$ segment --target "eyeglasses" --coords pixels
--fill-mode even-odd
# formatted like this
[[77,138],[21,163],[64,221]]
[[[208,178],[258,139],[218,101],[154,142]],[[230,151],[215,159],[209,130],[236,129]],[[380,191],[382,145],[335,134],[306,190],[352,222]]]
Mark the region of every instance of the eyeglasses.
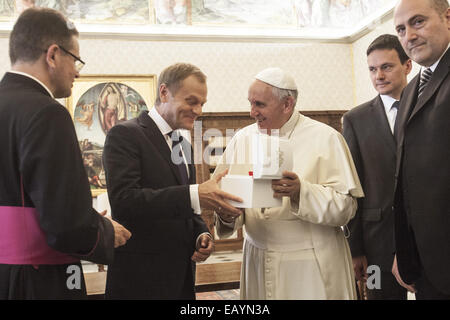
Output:
[[59,45],[59,48],[65,52],[65,53],[70,55],[71,56],[75,59],[75,70],[76,68],[77,72],[80,72],[83,67],[84,67],[85,63],[84,61],[83,61],[78,57],[73,54],[69,51],[64,48],[63,46]]

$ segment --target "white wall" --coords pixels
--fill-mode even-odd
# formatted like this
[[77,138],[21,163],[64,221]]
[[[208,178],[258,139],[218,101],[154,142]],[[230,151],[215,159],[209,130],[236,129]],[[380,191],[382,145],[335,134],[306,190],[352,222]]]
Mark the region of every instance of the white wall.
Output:
[[[201,68],[208,76],[208,101],[204,108],[204,112],[248,111],[247,90],[255,74],[266,67],[277,66],[289,71],[295,79],[299,89],[300,99],[297,107],[301,110],[341,110],[350,109],[373,98],[377,94],[370,81],[367,67],[366,48],[378,36],[384,33],[395,34],[392,14],[386,21],[375,26],[371,32],[350,44],[340,43],[301,42],[295,43],[269,42],[265,43],[259,42],[179,41],[165,41],[109,39],[80,39],[81,57],[87,62],[82,74],[159,74],[166,66],[180,61],[193,63]],[[0,76],[10,68],[8,53],[8,40],[6,36],[0,36]],[[409,80],[419,71],[415,64]]]
[[[87,63],[82,73],[87,74],[159,74],[166,66],[179,61],[194,63],[208,75],[208,100],[203,112],[248,111],[247,91],[254,75],[266,67],[277,66],[289,71],[295,79],[299,88],[300,98],[298,108],[302,110],[336,110],[351,106],[354,100],[351,49],[351,44],[330,44],[314,42],[292,43],[251,43],[241,42],[143,41],[135,40],[131,41],[99,39],[80,39],[81,57]],[[4,36],[0,41],[0,76],[10,68],[8,54],[8,40]]]

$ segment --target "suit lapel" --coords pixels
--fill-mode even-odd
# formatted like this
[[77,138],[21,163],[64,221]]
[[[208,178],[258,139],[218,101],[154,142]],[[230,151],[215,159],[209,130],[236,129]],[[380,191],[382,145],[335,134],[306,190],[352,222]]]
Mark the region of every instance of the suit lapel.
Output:
[[33,79],[23,75],[10,72],[6,72],[2,80],[0,85],[10,86],[13,87],[20,88],[22,91],[25,88],[36,90],[43,94],[48,96],[51,97],[51,96],[47,90],[39,83]]
[[408,122],[422,109],[438,89],[446,77],[449,72],[450,54],[450,50],[447,50],[446,54],[442,58],[434,72],[430,81],[419,98],[418,97],[417,103],[414,108],[408,120]]
[[376,129],[377,134],[383,137],[390,149],[395,154],[396,150],[395,141],[394,137],[390,128],[389,122],[387,118],[385,110],[384,105],[380,96],[379,96],[372,102],[372,111],[374,114],[373,118],[374,122],[376,128],[382,128],[380,129]]
[[181,184],[181,177],[179,171],[177,167],[173,162],[171,158],[171,152],[169,147],[163,135],[159,129],[156,124],[150,117],[147,111],[142,111],[138,118],[138,123],[144,130],[145,135],[150,139],[156,148],[170,167],[178,183]]
[[404,136],[404,130],[412,111],[413,110],[417,100],[418,84],[419,86],[420,76],[418,75],[414,78],[413,78],[407,87],[404,91],[400,100],[399,110],[398,112],[397,121],[399,121],[397,136],[396,138],[397,142],[397,146],[401,146],[403,142]]
[[399,121],[398,127],[398,131],[396,133],[397,150],[396,169],[396,175],[395,190],[397,187],[397,178],[399,175],[400,165],[402,160],[403,152],[403,146],[405,127],[417,100],[417,95],[420,76],[418,75],[413,78],[406,88],[404,90],[401,97],[400,102],[398,113],[396,122]]
[[400,121],[396,138],[397,144],[397,176],[399,173],[400,163],[402,159],[404,136],[405,128],[409,122],[425,105],[434,94],[448,74],[449,70],[450,50],[447,50],[446,54],[442,58],[431,79],[420,98],[418,100],[418,88],[420,80],[420,73],[413,78],[405,89],[403,93],[400,101],[399,114],[396,121]]

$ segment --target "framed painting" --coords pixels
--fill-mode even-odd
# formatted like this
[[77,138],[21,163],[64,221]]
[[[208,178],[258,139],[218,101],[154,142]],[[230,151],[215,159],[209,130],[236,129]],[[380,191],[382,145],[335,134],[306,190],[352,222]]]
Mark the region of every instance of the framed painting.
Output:
[[153,105],[156,95],[156,75],[141,75],[85,75],[75,80],[72,90],[72,96],[66,99],[66,106],[72,116],[79,143],[84,165],[88,176],[91,189],[94,197],[106,191],[106,185],[105,174],[102,163],[102,157],[104,144],[107,133],[115,124],[137,117],[141,111],[149,110]]

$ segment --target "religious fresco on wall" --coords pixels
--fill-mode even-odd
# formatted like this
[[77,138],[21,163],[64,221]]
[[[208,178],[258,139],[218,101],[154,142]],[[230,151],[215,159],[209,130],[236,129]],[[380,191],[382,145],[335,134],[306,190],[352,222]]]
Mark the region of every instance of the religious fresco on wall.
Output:
[[364,18],[379,9],[387,5],[394,5],[397,0],[0,0],[0,20],[12,20],[25,9],[33,6],[53,8],[60,11],[70,19],[76,22],[108,24],[180,25],[193,25],[231,27],[241,26],[252,27],[279,27],[302,28],[308,27],[323,28],[331,27],[340,28],[351,28]]
[[89,180],[92,189],[102,189],[106,188],[106,184],[102,162],[102,156],[105,137],[109,130],[115,125],[121,122],[137,117],[142,110],[149,110],[143,98],[131,87],[122,83],[111,82],[109,83],[101,83],[96,85],[84,92],[75,105],[73,117],[75,126],[84,164]]
[[150,17],[150,4],[148,0],[57,0],[36,0],[36,5],[42,7],[49,7],[60,11],[73,21],[77,21],[91,23],[113,23],[117,22],[124,23],[143,23],[147,24],[151,22]]
[[72,116],[79,143],[83,161],[88,177],[90,185],[94,195],[102,193],[106,187],[105,175],[102,163],[102,157],[105,139],[109,130],[118,123],[137,117],[141,112],[149,109],[155,98],[156,76],[83,76],[75,80],[71,98],[66,98],[66,105]]
[[386,5],[395,4],[397,0],[293,0],[294,8],[297,19],[297,24],[299,28],[304,27],[344,27],[348,28],[353,26],[365,17]]
[[15,11],[15,6],[14,1],[8,0],[0,0],[0,19],[2,19],[7,20],[8,18],[13,16]]
[[185,2],[190,0],[154,0],[155,13],[156,23],[165,25],[170,24],[184,24],[184,25],[188,24],[188,17],[187,2]]
[[258,26],[295,26],[295,19],[292,1],[268,0],[242,0],[238,1],[234,0],[192,0],[192,24],[233,25],[242,25],[244,24]]
[[72,20],[87,23],[130,23],[149,24],[153,23],[153,16],[151,13],[153,9],[149,0],[0,0],[0,17],[4,20],[8,18],[14,18],[19,15],[22,11],[30,7],[45,7],[54,9],[59,11]]

